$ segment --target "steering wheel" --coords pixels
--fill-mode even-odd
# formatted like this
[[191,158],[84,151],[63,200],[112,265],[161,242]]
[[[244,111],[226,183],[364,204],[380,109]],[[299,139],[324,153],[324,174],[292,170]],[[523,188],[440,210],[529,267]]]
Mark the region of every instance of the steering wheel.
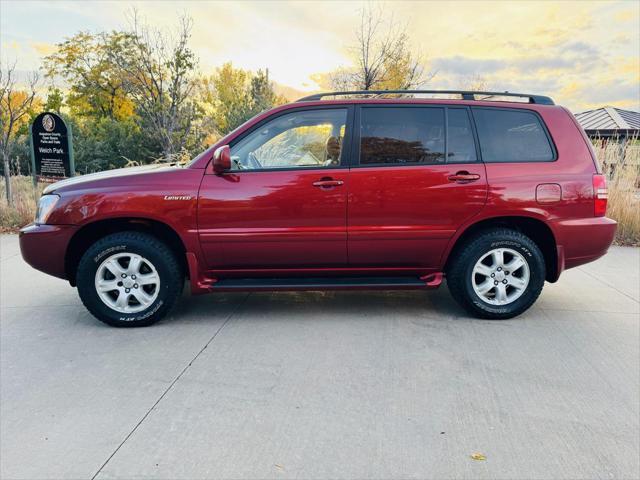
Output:
[[248,163],[247,167],[251,169],[261,169],[264,167],[263,166],[256,156],[254,152],[249,152],[248,156],[247,157],[247,163]]

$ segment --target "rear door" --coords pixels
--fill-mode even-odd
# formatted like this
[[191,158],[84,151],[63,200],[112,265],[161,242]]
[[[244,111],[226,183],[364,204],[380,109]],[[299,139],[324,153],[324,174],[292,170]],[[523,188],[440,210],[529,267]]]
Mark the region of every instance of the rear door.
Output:
[[205,174],[201,185],[198,204],[198,218],[200,242],[209,268],[214,270],[311,268],[347,265],[346,220],[348,177],[349,126],[353,115],[351,107],[297,109],[272,117],[235,141],[231,146],[233,170],[219,176],[212,173]]
[[373,105],[359,107],[356,111],[356,134],[354,140],[354,165],[351,170],[348,204],[348,245],[349,265],[356,267],[436,267],[449,240],[463,223],[482,209],[487,198],[487,183],[484,165],[480,162],[470,113],[468,107],[427,106],[423,105]]

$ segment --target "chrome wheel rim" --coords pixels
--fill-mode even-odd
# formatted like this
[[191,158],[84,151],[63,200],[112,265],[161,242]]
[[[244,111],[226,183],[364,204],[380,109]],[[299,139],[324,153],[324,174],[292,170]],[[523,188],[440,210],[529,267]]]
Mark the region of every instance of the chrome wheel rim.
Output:
[[483,301],[492,305],[507,305],[520,298],[528,286],[530,279],[530,271],[529,266],[524,256],[515,250],[507,248],[498,248],[489,251],[477,261],[473,269],[471,278],[474,291]]
[[137,313],[145,310],[157,299],[160,289],[160,277],[154,265],[147,259],[137,254],[124,252],[111,255],[100,264],[95,275],[95,287],[99,297],[106,306],[120,313]]

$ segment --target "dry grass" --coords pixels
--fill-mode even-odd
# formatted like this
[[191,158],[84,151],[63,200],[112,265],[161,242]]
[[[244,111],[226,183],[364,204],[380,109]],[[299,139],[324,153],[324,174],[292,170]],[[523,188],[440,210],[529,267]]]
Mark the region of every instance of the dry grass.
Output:
[[[625,146],[612,142],[596,141],[593,146],[602,169],[608,176],[609,201],[607,215],[619,222],[616,238],[616,243],[630,245],[640,245],[640,144],[636,142],[628,142]],[[14,231],[31,222],[34,218],[36,205],[36,197],[31,177],[23,176],[12,177],[14,201],[14,207],[9,207],[6,201],[4,179],[0,176],[0,231]],[[38,190],[38,196],[46,184],[40,184]]]
[[26,176],[15,176],[11,177],[14,204],[11,208],[7,203],[6,196],[5,180],[3,176],[0,176],[0,231],[4,232],[9,231],[15,231],[25,225],[33,221],[36,209],[36,201],[46,184],[38,184],[37,196],[33,184],[32,177]]
[[614,219],[619,223],[616,235],[616,242],[620,244],[640,246],[640,145],[637,141],[620,144],[614,142],[596,141],[594,147],[598,161],[603,172],[607,174],[608,180],[608,201],[607,216]]

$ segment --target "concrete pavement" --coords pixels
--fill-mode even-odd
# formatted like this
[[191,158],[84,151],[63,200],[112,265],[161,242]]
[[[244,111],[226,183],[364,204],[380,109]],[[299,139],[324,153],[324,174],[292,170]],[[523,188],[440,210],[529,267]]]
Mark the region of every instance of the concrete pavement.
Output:
[[[0,475],[1,479],[77,478],[233,478],[237,479],[280,478],[494,478],[507,479],[560,478],[640,478],[640,249],[615,247],[599,262],[565,272],[559,283],[546,286],[538,303],[520,318],[499,322],[470,319],[453,301],[445,288],[431,292],[386,292],[221,294],[183,299],[169,318],[147,329],[113,329],[98,322],[83,307],[69,284],[33,270],[21,260],[15,236],[0,236]],[[486,461],[472,460],[471,453],[484,453]]]

